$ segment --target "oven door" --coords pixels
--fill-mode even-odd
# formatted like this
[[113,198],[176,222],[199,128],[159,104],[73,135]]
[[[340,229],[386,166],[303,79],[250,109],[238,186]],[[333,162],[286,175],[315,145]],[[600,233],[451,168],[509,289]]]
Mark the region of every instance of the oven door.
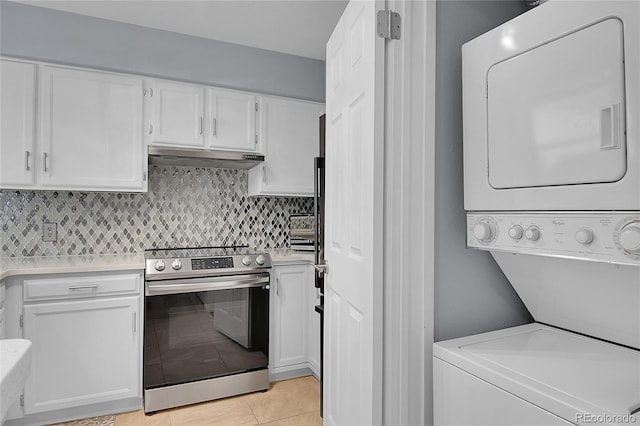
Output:
[[269,274],[249,274],[244,275],[146,282],[144,354],[144,389],[150,389],[237,374],[268,368],[269,314]]

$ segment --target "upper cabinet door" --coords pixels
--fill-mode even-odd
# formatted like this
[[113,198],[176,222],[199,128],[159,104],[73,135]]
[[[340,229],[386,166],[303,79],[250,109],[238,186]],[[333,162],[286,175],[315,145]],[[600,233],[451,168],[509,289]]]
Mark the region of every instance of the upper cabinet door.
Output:
[[142,79],[112,74],[43,66],[40,73],[40,143],[41,147],[39,173],[41,186],[73,189],[139,191],[146,191],[146,162],[143,157],[142,122],[143,99],[142,94]]
[[0,188],[24,188],[34,184],[34,122],[36,65],[4,60],[0,62]]
[[150,127],[148,130],[150,142],[181,146],[198,147],[204,147],[204,88],[200,86],[159,80],[154,80],[149,87],[149,95],[152,105],[152,115]]
[[205,127],[207,131],[207,146],[213,148],[230,149],[248,151],[255,151],[257,142],[256,129],[256,98],[253,94],[217,89],[208,89],[208,99],[207,103],[208,111],[206,115],[208,119]]
[[249,195],[313,196],[314,188],[314,157],[318,156],[319,148],[319,118],[324,112],[324,104],[305,101],[271,97],[262,97],[260,104],[259,144],[260,150],[265,156],[265,162],[261,165],[250,170],[249,175]]

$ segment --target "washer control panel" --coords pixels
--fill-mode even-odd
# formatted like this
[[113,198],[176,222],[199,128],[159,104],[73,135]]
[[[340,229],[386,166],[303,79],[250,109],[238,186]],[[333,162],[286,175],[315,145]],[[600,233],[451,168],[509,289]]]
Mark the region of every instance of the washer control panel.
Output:
[[628,264],[640,264],[640,212],[600,213],[513,213],[475,212],[467,214],[467,246],[481,249],[553,256],[562,256],[589,260]]

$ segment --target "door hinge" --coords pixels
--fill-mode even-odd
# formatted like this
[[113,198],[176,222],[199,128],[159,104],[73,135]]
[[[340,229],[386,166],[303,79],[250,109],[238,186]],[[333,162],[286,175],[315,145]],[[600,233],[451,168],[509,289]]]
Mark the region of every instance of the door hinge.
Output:
[[255,106],[255,110],[257,113],[258,109],[258,104],[256,101]]
[[20,395],[20,406],[23,407],[24,407],[24,395],[22,395],[24,394]]
[[147,180],[147,173],[148,172],[144,171],[143,172],[142,180],[145,181]]
[[255,144],[258,144],[258,136],[256,133],[255,136],[254,140]]
[[24,316],[22,313],[20,316],[20,321],[19,319],[20,324],[20,328],[23,328],[24,324]]
[[401,37],[401,16],[399,13],[388,10],[381,10],[377,12],[377,24],[376,31],[378,36],[385,39],[399,40]]

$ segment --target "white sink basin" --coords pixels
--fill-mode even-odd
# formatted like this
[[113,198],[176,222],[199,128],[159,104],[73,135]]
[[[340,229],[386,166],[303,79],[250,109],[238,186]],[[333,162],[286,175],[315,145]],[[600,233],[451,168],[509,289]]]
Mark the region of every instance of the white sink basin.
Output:
[[4,419],[7,411],[19,397],[22,389],[29,374],[31,361],[31,341],[23,339],[2,339],[0,342],[0,424]]

